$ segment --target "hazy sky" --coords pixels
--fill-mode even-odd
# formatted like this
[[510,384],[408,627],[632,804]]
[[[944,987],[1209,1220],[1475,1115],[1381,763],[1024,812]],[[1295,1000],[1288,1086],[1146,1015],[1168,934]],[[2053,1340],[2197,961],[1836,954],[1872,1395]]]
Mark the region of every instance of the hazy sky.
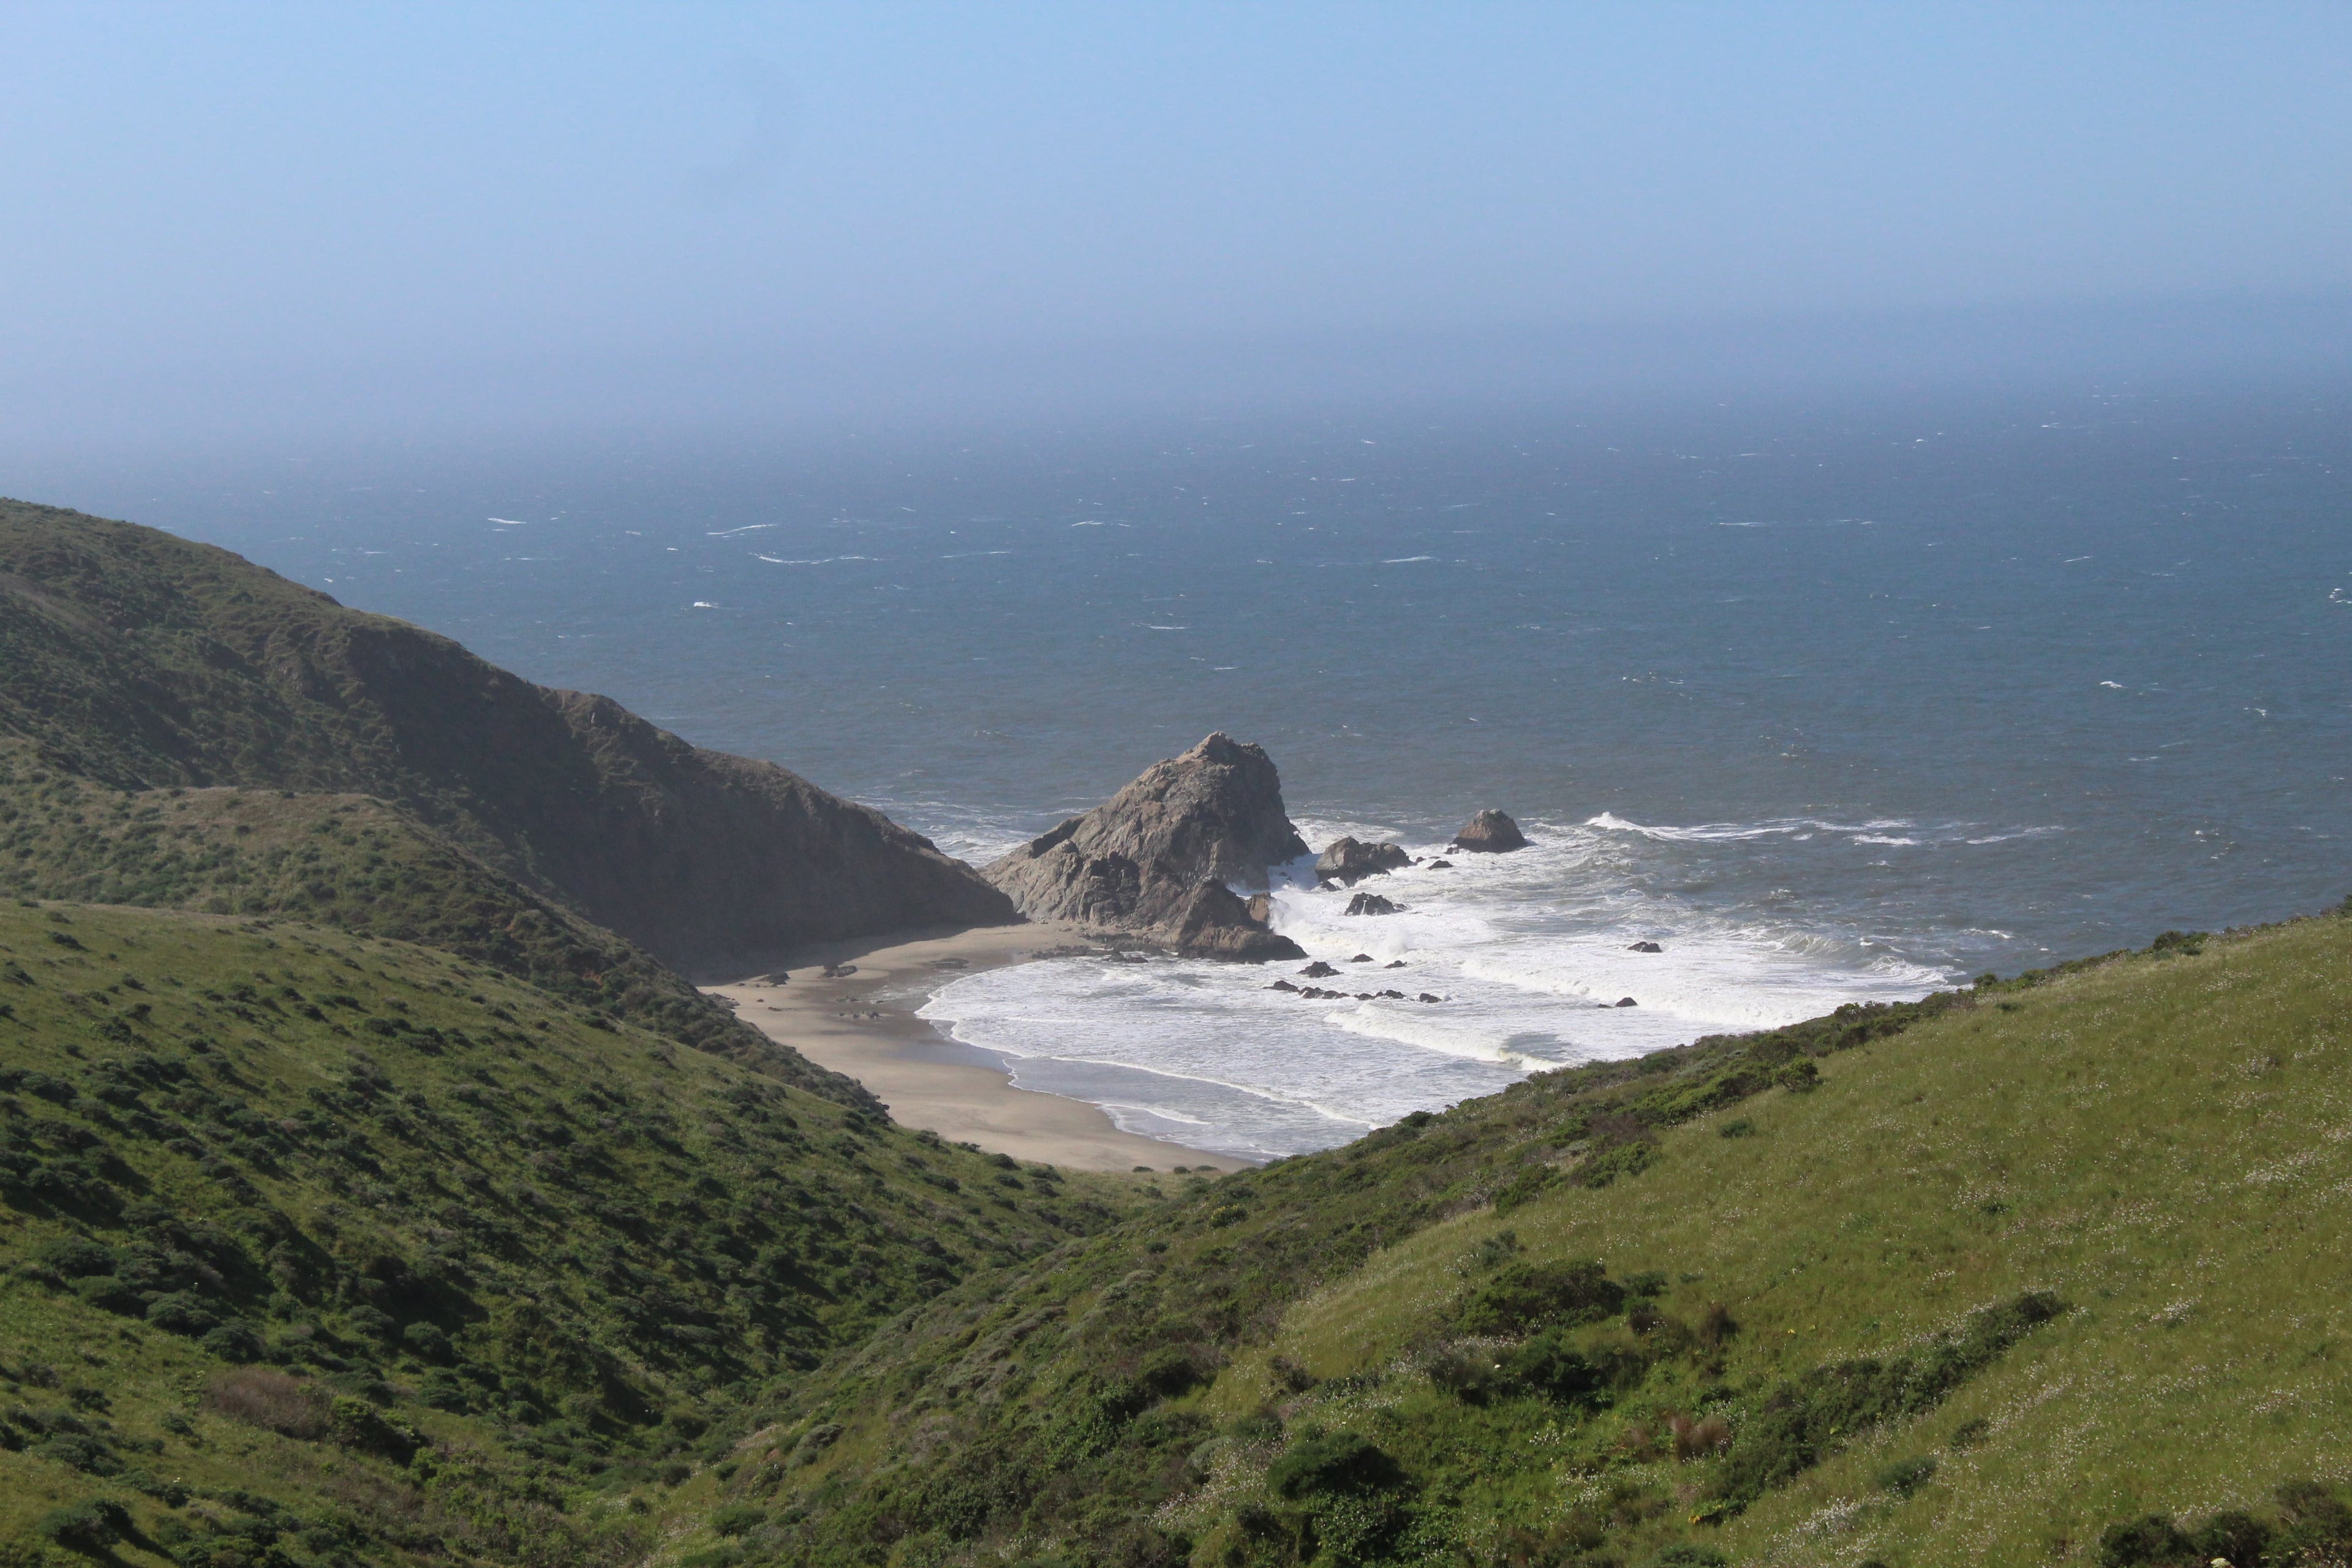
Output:
[[1505,356],[1548,333],[1713,332],[1740,323],[1860,321],[1995,320],[2029,338],[2081,319],[2268,321],[2311,347],[2296,314],[2352,299],[2352,5],[38,5],[0,6],[0,190],[9,240],[0,250],[0,416],[25,440],[269,428],[341,417],[395,428],[455,417],[629,418],[753,401],[989,395],[992,384],[1131,380],[1301,357],[1341,375],[1408,377],[1416,355]]

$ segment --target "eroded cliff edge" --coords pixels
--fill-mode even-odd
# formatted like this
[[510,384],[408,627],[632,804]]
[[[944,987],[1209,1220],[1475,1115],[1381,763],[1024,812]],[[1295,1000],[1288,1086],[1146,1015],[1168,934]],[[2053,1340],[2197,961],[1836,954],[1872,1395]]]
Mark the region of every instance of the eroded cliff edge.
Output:
[[29,741],[50,765],[121,789],[226,785],[373,796],[396,805],[516,881],[548,893],[677,969],[706,976],[743,973],[803,944],[910,927],[1006,923],[1018,919],[1011,902],[973,870],[878,812],[835,796],[777,765],[697,748],[602,697],[543,688],[488,664],[450,639],[385,616],[354,611],[226,552],[134,524],[0,500],[0,733]]

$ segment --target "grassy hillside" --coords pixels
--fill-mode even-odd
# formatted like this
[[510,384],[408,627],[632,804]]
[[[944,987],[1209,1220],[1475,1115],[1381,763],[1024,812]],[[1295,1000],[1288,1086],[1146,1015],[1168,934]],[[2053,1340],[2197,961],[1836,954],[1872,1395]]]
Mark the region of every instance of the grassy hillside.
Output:
[[2335,915],[2221,939],[2166,939],[2155,949],[1934,999],[1526,1083],[1501,1096],[1196,1190],[1180,1207],[1139,1217],[1007,1292],[953,1291],[799,1389],[776,1432],[688,1494],[716,1523],[683,1548],[816,1564],[1022,1561],[1220,1565],[1462,1561],[1524,1565],[1716,1562],[1944,1563],[2255,1561],[2250,1532],[2271,1531],[2272,1561],[2338,1561],[2352,1549],[2352,1519],[2327,1488],[2352,1479],[2347,1263],[2352,1256],[2352,922]]
[[793,1088],[435,950],[296,925],[131,910],[0,904],[0,1563],[83,1552],[196,1568],[445,1560],[527,1563],[635,1561],[653,1546],[662,1495],[692,1475],[732,1474],[728,1457],[826,1355],[976,1274],[1043,1255],[1149,1199],[1135,1182],[1034,1172],[896,1128],[877,1114]]
[[613,1016],[850,1103],[874,1106],[863,1088],[773,1043],[628,942],[511,879],[398,808],[369,797],[228,788],[121,791],[40,764],[27,742],[0,741],[0,895],[258,916],[288,915],[315,924],[440,948]]
[[700,750],[643,721],[607,699],[541,688],[488,665],[452,641],[395,620],[352,610],[228,552],[125,522],[0,500],[0,735],[28,742],[47,767],[122,789],[234,785],[372,796],[398,805],[505,874],[553,895],[669,963],[698,973],[740,976],[800,943],[925,924],[1009,922],[1018,917],[1001,893],[913,833],[772,764]]

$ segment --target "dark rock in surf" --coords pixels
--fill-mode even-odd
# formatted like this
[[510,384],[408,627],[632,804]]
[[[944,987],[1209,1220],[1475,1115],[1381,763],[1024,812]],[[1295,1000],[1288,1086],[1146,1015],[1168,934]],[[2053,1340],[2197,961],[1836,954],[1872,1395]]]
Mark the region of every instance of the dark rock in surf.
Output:
[[1370,954],[1360,953],[1353,956],[1349,962],[1357,963],[1375,962]]
[[1278,991],[1292,992],[1297,992],[1300,988],[1290,981],[1284,979],[1278,979],[1270,984],[1267,988]]
[[1307,849],[1286,817],[1276,769],[1263,750],[1217,732],[1179,757],[1158,763],[1107,803],[998,859],[982,872],[1030,920],[1068,920],[1107,935],[1132,936],[1165,942],[1188,954],[1247,959],[1304,957],[1303,949],[1267,928],[1270,906],[1246,902],[1227,885],[1264,889],[1268,866],[1303,857]]
[[1400,846],[1386,842],[1366,844],[1351,837],[1343,837],[1328,847],[1317,859],[1315,871],[1319,882],[1346,887],[1368,876],[1386,873],[1411,864],[1412,858]]
[[1635,999],[1629,995],[1619,1000],[1614,1005],[1619,1008],[1636,1007],[1638,1004]]
[[1424,1004],[1434,1004],[1439,1002],[1443,999],[1434,994],[1424,992],[1419,994],[1418,1001]]
[[1630,944],[1629,951],[1636,952],[1650,953],[1661,953],[1664,950],[1658,942],[1644,940]]
[[1455,837],[1449,847],[1456,850],[1477,853],[1497,853],[1512,851],[1527,847],[1528,841],[1514,820],[1500,810],[1488,809],[1478,812]]
[[1388,969],[1402,968],[1407,966],[1405,961],[1396,959],[1382,966]]
[[1358,893],[1352,897],[1344,913],[1349,916],[1371,916],[1393,914],[1402,910],[1404,907],[1379,895],[1367,893]]
[[1447,869],[1454,868],[1453,863],[1443,858],[1438,858],[1429,861],[1426,868],[1433,869]]
[[1186,901],[1160,932],[1172,938],[1177,951],[1187,955],[1254,962],[1305,956],[1297,943],[1251,919],[1247,904],[1221,881],[1210,879],[1198,883]]
[[1301,975],[1310,978],[1324,978],[1337,975],[1339,972],[1336,967],[1326,962],[1318,960],[1312,963],[1298,972]]

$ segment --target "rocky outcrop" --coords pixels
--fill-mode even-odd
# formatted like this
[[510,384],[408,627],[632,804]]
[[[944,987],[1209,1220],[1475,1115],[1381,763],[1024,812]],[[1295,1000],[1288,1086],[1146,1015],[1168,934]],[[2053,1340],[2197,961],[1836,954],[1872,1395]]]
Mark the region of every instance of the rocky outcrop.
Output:
[[1342,837],[1325,848],[1316,862],[1315,871],[1318,881],[1348,886],[1368,876],[1385,873],[1412,864],[1411,857],[1398,844],[1384,842],[1366,844],[1351,837]]
[[1359,892],[1353,895],[1343,913],[1349,916],[1373,916],[1392,914],[1401,911],[1403,907],[1380,895],[1363,892]]
[[1475,853],[1496,853],[1511,851],[1527,847],[1528,842],[1515,821],[1500,810],[1488,809],[1478,812],[1454,838],[1449,847],[1455,850]]
[[1286,816],[1275,767],[1262,749],[1217,732],[1179,757],[1159,763],[1099,808],[1065,823],[984,868],[982,874],[1030,920],[1070,920],[1103,935],[1164,942],[1187,954],[1242,959],[1304,957],[1303,950],[1268,928],[1257,900],[1244,901],[1231,887],[1264,889],[1268,868],[1307,853]]

